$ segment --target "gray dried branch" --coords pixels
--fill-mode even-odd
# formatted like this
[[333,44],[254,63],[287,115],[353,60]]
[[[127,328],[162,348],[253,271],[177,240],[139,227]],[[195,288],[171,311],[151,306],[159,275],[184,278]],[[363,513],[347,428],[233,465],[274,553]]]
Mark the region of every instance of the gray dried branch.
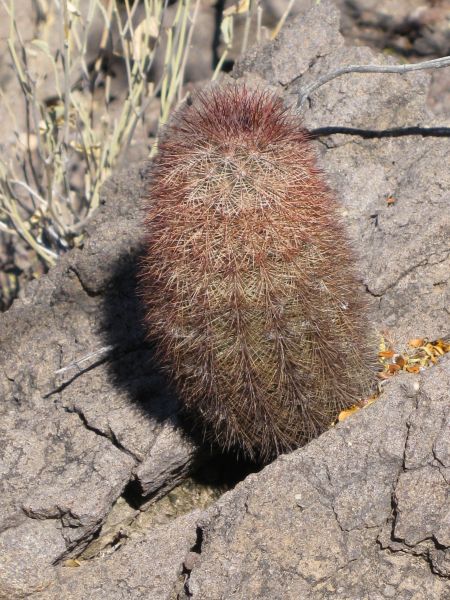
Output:
[[[306,101],[315,90],[332,80],[342,75],[352,73],[385,73],[402,74],[414,71],[429,69],[437,69],[450,66],[450,56],[446,56],[440,58],[413,64],[391,65],[349,65],[338,69],[321,77],[316,81],[304,88],[299,95],[298,108],[301,109]],[[288,86],[289,88],[302,77],[302,74],[291,81]]]

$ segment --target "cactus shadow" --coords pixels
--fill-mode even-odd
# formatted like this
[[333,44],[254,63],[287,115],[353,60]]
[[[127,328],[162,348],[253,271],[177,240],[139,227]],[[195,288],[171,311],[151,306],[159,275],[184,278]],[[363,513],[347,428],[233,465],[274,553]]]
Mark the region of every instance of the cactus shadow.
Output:
[[197,448],[193,466],[192,477],[199,482],[230,488],[243,479],[250,473],[260,470],[264,465],[244,459],[236,452],[231,451],[225,452],[218,447],[204,440],[203,431],[195,425],[189,415],[183,413],[181,402],[167,374],[158,366],[156,358],[157,346],[146,339],[146,330],[144,326],[144,307],[138,292],[138,267],[143,255],[143,247],[138,247],[117,260],[112,272],[103,301],[103,321],[101,325],[104,342],[110,349],[108,364],[109,377],[115,387],[124,391],[130,403],[138,407],[142,414],[159,423],[169,423]]

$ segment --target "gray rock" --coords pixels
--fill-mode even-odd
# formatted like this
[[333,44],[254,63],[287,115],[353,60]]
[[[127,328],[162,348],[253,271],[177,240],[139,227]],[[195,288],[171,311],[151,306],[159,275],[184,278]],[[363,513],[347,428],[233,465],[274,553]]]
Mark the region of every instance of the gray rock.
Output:
[[[426,2],[422,0],[334,0],[342,13],[341,31],[349,44],[361,44],[392,53],[411,62],[448,55],[450,46],[450,31],[448,27],[448,16],[450,8],[450,0],[440,0],[436,2]],[[426,104],[437,114],[447,118],[450,111],[450,77],[448,69],[440,69],[431,72],[432,80]],[[276,0],[276,3],[284,4],[284,0]]]
[[194,452],[194,445],[184,438],[176,424],[177,400],[153,365],[151,349],[143,338],[134,280],[140,237],[142,183],[141,170],[135,169],[122,186],[120,175],[106,186],[103,193],[103,206],[90,226],[83,249],[69,252],[47,276],[30,284],[23,296],[1,318],[0,438],[1,443],[0,549],[0,589],[12,594],[27,594],[54,579],[53,564],[81,552],[101,526],[113,506],[131,481],[144,496],[156,498],[182,480],[190,470]]
[[[105,523],[113,508],[125,503],[124,490],[130,485],[155,499],[188,473],[195,448],[177,428],[177,400],[160,374],[153,370],[151,349],[144,341],[134,289],[135,267],[139,253],[141,217],[138,198],[143,194],[142,169],[131,169],[105,186],[103,205],[89,229],[84,248],[70,252],[1,317],[0,437],[3,443],[0,542],[0,590],[3,597],[20,598],[43,589],[42,598],[183,598],[182,561],[189,591],[194,600],[219,598],[410,599],[444,600],[449,594],[449,522],[448,503],[450,456],[448,419],[449,359],[417,376],[407,374],[389,382],[381,399],[295,453],[283,457],[221,498],[204,516],[194,515],[122,539],[112,536],[105,549],[78,569],[59,566],[65,559],[79,555]],[[318,138],[316,144],[325,174],[340,200],[361,264],[361,283],[373,298],[375,327],[385,330],[398,349],[411,337],[438,338],[448,333],[449,175],[442,162],[450,150],[448,138],[429,135],[422,129],[437,125],[425,107],[429,75],[418,73],[406,75],[352,75],[329,82],[313,95],[302,117]],[[330,2],[325,0],[301,15],[272,43],[250,54],[234,72],[279,90],[293,104],[306,84],[341,64],[390,61],[364,48],[345,47],[339,33],[339,15]],[[405,127],[422,127],[405,135],[398,129]],[[344,125],[359,131],[337,133]],[[397,199],[392,205],[385,202],[389,194]],[[133,519],[136,513],[128,509],[126,519]]]
[[439,0],[439,2],[425,2],[421,0],[358,0],[335,0],[343,12],[342,29],[345,36],[364,44],[368,44],[380,48],[388,48],[399,54],[413,59],[426,55],[442,56],[446,54],[449,47],[450,35],[447,25],[447,20],[450,4],[449,0]]
[[[450,333],[449,307],[450,237],[450,214],[448,210],[450,195],[450,177],[441,160],[450,154],[450,139],[426,130],[441,125],[428,111],[426,102],[429,86],[429,75],[423,71],[405,75],[379,74],[351,74],[334,79],[314,92],[301,114],[304,124],[318,136],[317,147],[325,174],[343,207],[343,213],[360,260],[362,283],[374,300],[374,319],[379,329],[387,332],[399,350],[409,338],[425,336],[433,339]],[[347,64],[384,64],[394,60],[375,53],[367,48],[345,46],[339,31],[340,13],[330,0],[323,0],[306,15],[301,15],[292,21],[274,42],[251,52],[235,68],[235,77],[241,77],[248,71],[259,77],[260,85],[267,84],[285,94],[291,103],[296,103],[302,89],[317,78]],[[329,133],[350,127],[349,134]],[[314,43],[303,43],[314,31]],[[394,204],[386,203],[389,196],[396,198]],[[404,128],[419,128],[409,132]]]
[[100,598],[111,600],[173,600],[178,592],[182,590],[184,582],[183,563],[191,548],[195,546],[197,539],[196,523],[201,513],[195,511],[166,525],[154,527],[149,533],[135,533],[122,547],[119,543],[110,554],[90,561],[83,561],[78,568],[64,567],[57,569],[58,582],[51,586],[42,594],[37,596],[43,600],[50,600],[63,598],[69,600],[96,600]]
[[189,467],[194,458],[194,447],[188,439],[180,439],[180,435],[171,422],[166,422],[162,427],[157,437],[144,460],[139,465],[136,470],[136,477],[139,482],[143,496],[160,496],[185,479]]
[[[200,523],[204,535],[200,559],[193,567],[188,584],[189,590],[195,600],[266,598],[309,599],[416,598],[444,600],[450,592],[449,572],[450,560],[450,515],[448,511],[450,488],[449,468],[437,459],[433,448],[445,446],[445,453],[450,450],[448,434],[450,361],[447,357],[437,366],[424,372],[419,379],[420,387],[416,396],[407,396],[404,384],[416,376],[404,375],[391,382],[384,395],[375,403],[359,412],[298,451],[280,458],[257,475],[251,475],[214,505]],[[411,461],[405,463],[405,457],[413,453],[422,448],[420,466]],[[428,425],[424,428],[418,427],[425,413]]]

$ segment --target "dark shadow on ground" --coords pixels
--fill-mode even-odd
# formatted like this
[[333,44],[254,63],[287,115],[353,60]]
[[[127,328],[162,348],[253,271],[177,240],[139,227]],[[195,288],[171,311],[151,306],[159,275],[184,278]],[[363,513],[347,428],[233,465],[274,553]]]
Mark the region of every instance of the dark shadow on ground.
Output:
[[168,421],[182,432],[198,449],[193,468],[192,476],[200,482],[230,488],[243,479],[250,473],[258,470],[263,466],[244,459],[234,451],[224,452],[205,440],[203,430],[192,423],[188,414],[183,413],[182,404],[170,382],[170,377],[157,364],[157,349],[155,344],[146,340],[146,331],[144,325],[144,309],[138,290],[138,268],[142,255],[142,249],[121,257],[117,264],[105,295],[102,328],[106,346],[111,346],[112,350],[108,361],[109,373],[114,385],[124,390],[130,401],[141,409],[143,413],[160,423]]

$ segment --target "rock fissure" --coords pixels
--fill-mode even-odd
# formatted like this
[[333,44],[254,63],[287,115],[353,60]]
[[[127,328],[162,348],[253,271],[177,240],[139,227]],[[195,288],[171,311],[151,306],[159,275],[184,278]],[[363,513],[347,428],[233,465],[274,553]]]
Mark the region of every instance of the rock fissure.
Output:
[[394,544],[380,547],[385,551],[392,554],[401,554],[414,556],[423,560],[432,573],[442,578],[447,582],[450,578],[450,574],[448,569],[440,569],[434,554],[436,552],[448,553],[448,546],[439,543],[434,536],[426,537],[413,544],[409,544],[403,539],[394,536],[392,540]]
[[[1,318],[4,411],[0,423],[6,487],[0,493],[0,588],[7,599],[34,594],[37,599],[105,597],[109,600],[192,597],[196,600],[218,600],[224,597],[295,600],[299,598],[354,600],[365,597],[440,600],[450,597],[445,496],[447,451],[445,430],[437,437],[450,384],[449,357],[417,375],[425,394],[408,417],[410,396],[396,375],[373,405],[305,447],[273,463],[270,468],[233,489],[205,513],[179,514],[180,490],[147,507],[140,488],[162,494],[191,472],[196,446],[187,447],[179,429],[168,418],[177,403],[153,374],[151,354],[143,344],[139,302],[135,295],[141,221],[139,199],[144,197],[149,175],[131,165],[103,187],[100,207],[89,225],[83,248],[68,252],[48,274],[32,284]],[[362,278],[374,298],[374,321],[378,330],[387,330],[395,348],[418,336],[436,339],[448,330],[448,275],[443,258],[447,251],[449,170],[442,168],[442,158],[450,153],[448,128],[439,126],[424,104],[429,85],[426,73],[412,73],[405,77],[376,75],[325,85],[304,105],[303,122],[316,136],[324,171],[339,200],[361,263]],[[306,20],[304,11],[270,43],[250,54],[240,71],[250,70],[247,83],[272,86],[304,76],[300,84],[323,76],[342,65],[393,62],[367,48],[344,45],[339,32],[339,13],[330,1],[306,2],[314,5]],[[146,351],[117,361],[103,355],[64,366],[62,360],[77,350],[113,346],[113,356],[134,345]],[[86,544],[95,560],[82,559],[80,568],[54,566],[60,557],[79,552]],[[55,513],[55,518],[31,518],[20,509],[24,505],[34,516]],[[294,83],[285,97],[291,105],[297,88]],[[397,198],[387,210],[385,202],[388,191]],[[187,510],[209,506],[189,500]],[[200,493],[186,485],[185,498]],[[297,493],[306,509],[294,506]],[[61,405],[78,406],[82,415]],[[135,506],[126,502],[136,492]],[[89,542],[98,535],[99,546]]]
[[351,559],[349,559],[345,564],[337,568],[335,572],[328,576],[318,580],[311,585],[312,589],[316,588],[331,580],[336,577],[339,573],[346,570],[351,564],[356,562],[358,560],[355,558]]
[[184,561],[182,570],[183,584],[183,588],[186,598],[194,598],[194,595],[189,588],[190,576],[202,552],[203,538],[204,532],[202,527],[197,524],[196,529],[196,539]]
[[[429,137],[450,137],[450,127],[402,127],[379,130],[346,127],[334,126],[318,127],[309,131],[313,139],[319,139],[332,135],[338,134],[342,135],[359,137],[365,139],[374,139],[395,138],[412,136]],[[420,161],[420,155],[416,158]]]
[[108,433],[106,433],[98,428],[90,424],[88,420],[81,409],[75,406],[71,407],[64,406],[63,408],[65,412],[78,415],[78,416],[86,429],[93,432],[98,435],[103,437],[110,441],[113,446],[122,452],[130,456],[135,462],[137,466],[142,460],[131,451],[127,448],[121,444],[113,430],[110,427]]
[[370,295],[376,298],[379,298],[383,296],[389,291],[395,288],[399,283],[403,279],[417,268],[424,266],[428,264],[428,260],[429,259],[425,258],[407,268],[391,283],[382,288],[379,292],[372,291],[367,283],[366,288]]
[[69,268],[69,272],[73,273],[76,277],[81,287],[85,294],[91,298],[95,298],[103,295],[104,291],[103,289],[99,290],[94,290],[89,287],[84,281],[77,268],[72,264]]

